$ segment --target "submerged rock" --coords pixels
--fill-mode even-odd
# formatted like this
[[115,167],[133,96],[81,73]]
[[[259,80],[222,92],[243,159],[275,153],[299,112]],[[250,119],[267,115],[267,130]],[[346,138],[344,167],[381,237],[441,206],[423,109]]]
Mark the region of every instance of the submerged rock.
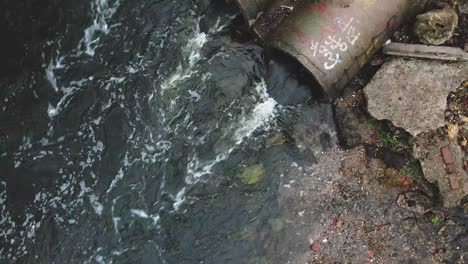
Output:
[[448,7],[443,8],[445,9],[433,10],[417,16],[417,21],[415,24],[415,33],[421,42],[425,44],[436,45],[441,45],[452,37],[456,27],[458,23],[458,16],[454,9]]
[[264,168],[262,164],[255,164],[257,165],[252,165],[248,167],[246,167],[240,177],[241,182],[244,184],[250,185],[258,183],[261,179],[265,172]]
[[435,61],[396,58],[384,64],[365,88],[364,92],[367,99],[369,113],[376,118],[380,120],[385,119],[391,121],[394,125],[404,129],[414,136],[424,132],[439,128],[444,125],[444,115],[447,105],[447,97],[450,92],[456,89],[468,74],[468,63],[464,62],[456,63],[446,63]]

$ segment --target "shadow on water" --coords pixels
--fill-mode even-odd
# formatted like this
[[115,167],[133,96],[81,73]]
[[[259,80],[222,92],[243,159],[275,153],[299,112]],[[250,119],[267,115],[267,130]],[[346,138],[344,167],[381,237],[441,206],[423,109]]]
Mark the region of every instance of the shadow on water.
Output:
[[[294,166],[308,166],[316,162],[323,151],[336,143],[330,105],[317,102],[320,95],[310,84],[310,76],[290,60],[274,52],[265,53],[263,48],[240,30],[238,13],[233,4],[228,6],[220,1],[205,1],[195,4],[189,1],[95,1],[93,14],[98,18],[91,21],[87,29],[67,33],[74,39],[82,38],[73,49],[63,49],[58,45],[53,57],[45,59],[43,68],[29,84],[31,89],[22,90],[21,95],[37,94],[38,106],[34,110],[48,117],[41,121],[42,130],[26,127],[12,140],[7,136],[1,166],[8,167],[8,176],[2,177],[0,195],[2,215],[0,239],[2,245],[1,258],[22,263],[41,262],[124,263],[283,263],[298,250],[283,239],[288,229],[276,220],[294,216],[282,216],[278,190],[284,176]],[[8,87],[6,95],[13,103],[16,97],[15,87],[23,85],[19,82]],[[0,112],[1,118],[16,105],[10,103]],[[243,180],[253,172],[254,180]],[[11,193],[19,187],[23,194]],[[63,41],[58,38],[49,40],[53,43]]]

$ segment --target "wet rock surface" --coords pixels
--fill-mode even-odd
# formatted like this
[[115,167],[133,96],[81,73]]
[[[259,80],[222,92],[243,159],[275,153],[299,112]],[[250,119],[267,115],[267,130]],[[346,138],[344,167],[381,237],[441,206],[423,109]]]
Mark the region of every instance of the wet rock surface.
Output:
[[444,126],[444,113],[447,106],[447,97],[450,91],[454,91],[468,75],[468,63],[444,63],[436,61],[432,61],[395,58],[384,64],[364,90],[367,100],[367,107],[370,114],[379,120],[389,120],[396,126],[404,129],[414,136],[422,132],[426,132]]

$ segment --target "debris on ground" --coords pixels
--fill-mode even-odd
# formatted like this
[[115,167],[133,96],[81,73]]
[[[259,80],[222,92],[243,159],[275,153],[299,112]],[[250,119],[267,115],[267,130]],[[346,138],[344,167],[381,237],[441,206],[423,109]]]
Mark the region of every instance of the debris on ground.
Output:
[[[340,146],[347,150],[341,154],[340,176],[325,180],[327,192],[334,185],[336,194],[331,198],[322,193],[323,198],[310,197],[306,189],[308,178],[299,184],[305,187],[294,191],[301,192],[301,199],[317,201],[329,210],[323,217],[330,217],[329,223],[324,222],[320,233],[317,227],[310,228],[311,240],[320,247],[320,251],[309,250],[308,256],[298,261],[304,263],[365,262],[384,263],[465,263],[468,256],[466,226],[468,219],[468,145],[468,62],[446,62],[423,59],[411,59],[388,57],[383,54],[376,54],[371,58],[366,70],[371,75],[360,74],[353,79],[341,97],[334,101],[335,120]],[[462,13],[464,1],[459,1],[459,7],[455,6],[456,1],[438,1],[439,7],[450,6],[459,12],[460,25],[449,39],[442,42],[451,50],[468,47],[468,41],[463,26],[468,25],[468,15]],[[407,25],[394,34],[392,41],[410,43],[406,47],[422,46],[412,30],[417,26]],[[439,37],[438,31],[426,35],[434,40]],[[426,23],[434,23],[437,18],[433,18]],[[331,156],[319,161],[325,163]]]

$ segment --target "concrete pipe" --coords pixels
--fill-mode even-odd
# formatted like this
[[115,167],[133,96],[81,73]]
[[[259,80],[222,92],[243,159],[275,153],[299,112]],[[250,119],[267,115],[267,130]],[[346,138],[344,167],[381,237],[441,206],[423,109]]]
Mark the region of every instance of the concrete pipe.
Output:
[[[423,11],[428,0],[300,0],[294,1],[294,5],[279,4],[274,2],[291,2],[291,0],[268,1],[272,7],[289,8],[286,18],[277,17],[282,23],[276,25],[261,17],[254,26],[255,30],[265,42],[265,43],[292,56],[309,70],[323,89],[330,99],[338,97],[346,84],[362,67],[368,60],[386,41],[393,30],[400,26],[405,19],[410,18]],[[264,11],[271,20],[272,14],[282,14],[276,11]],[[274,28],[264,29],[267,24],[273,24]],[[241,2],[256,2],[245,0],[237,0]]]

